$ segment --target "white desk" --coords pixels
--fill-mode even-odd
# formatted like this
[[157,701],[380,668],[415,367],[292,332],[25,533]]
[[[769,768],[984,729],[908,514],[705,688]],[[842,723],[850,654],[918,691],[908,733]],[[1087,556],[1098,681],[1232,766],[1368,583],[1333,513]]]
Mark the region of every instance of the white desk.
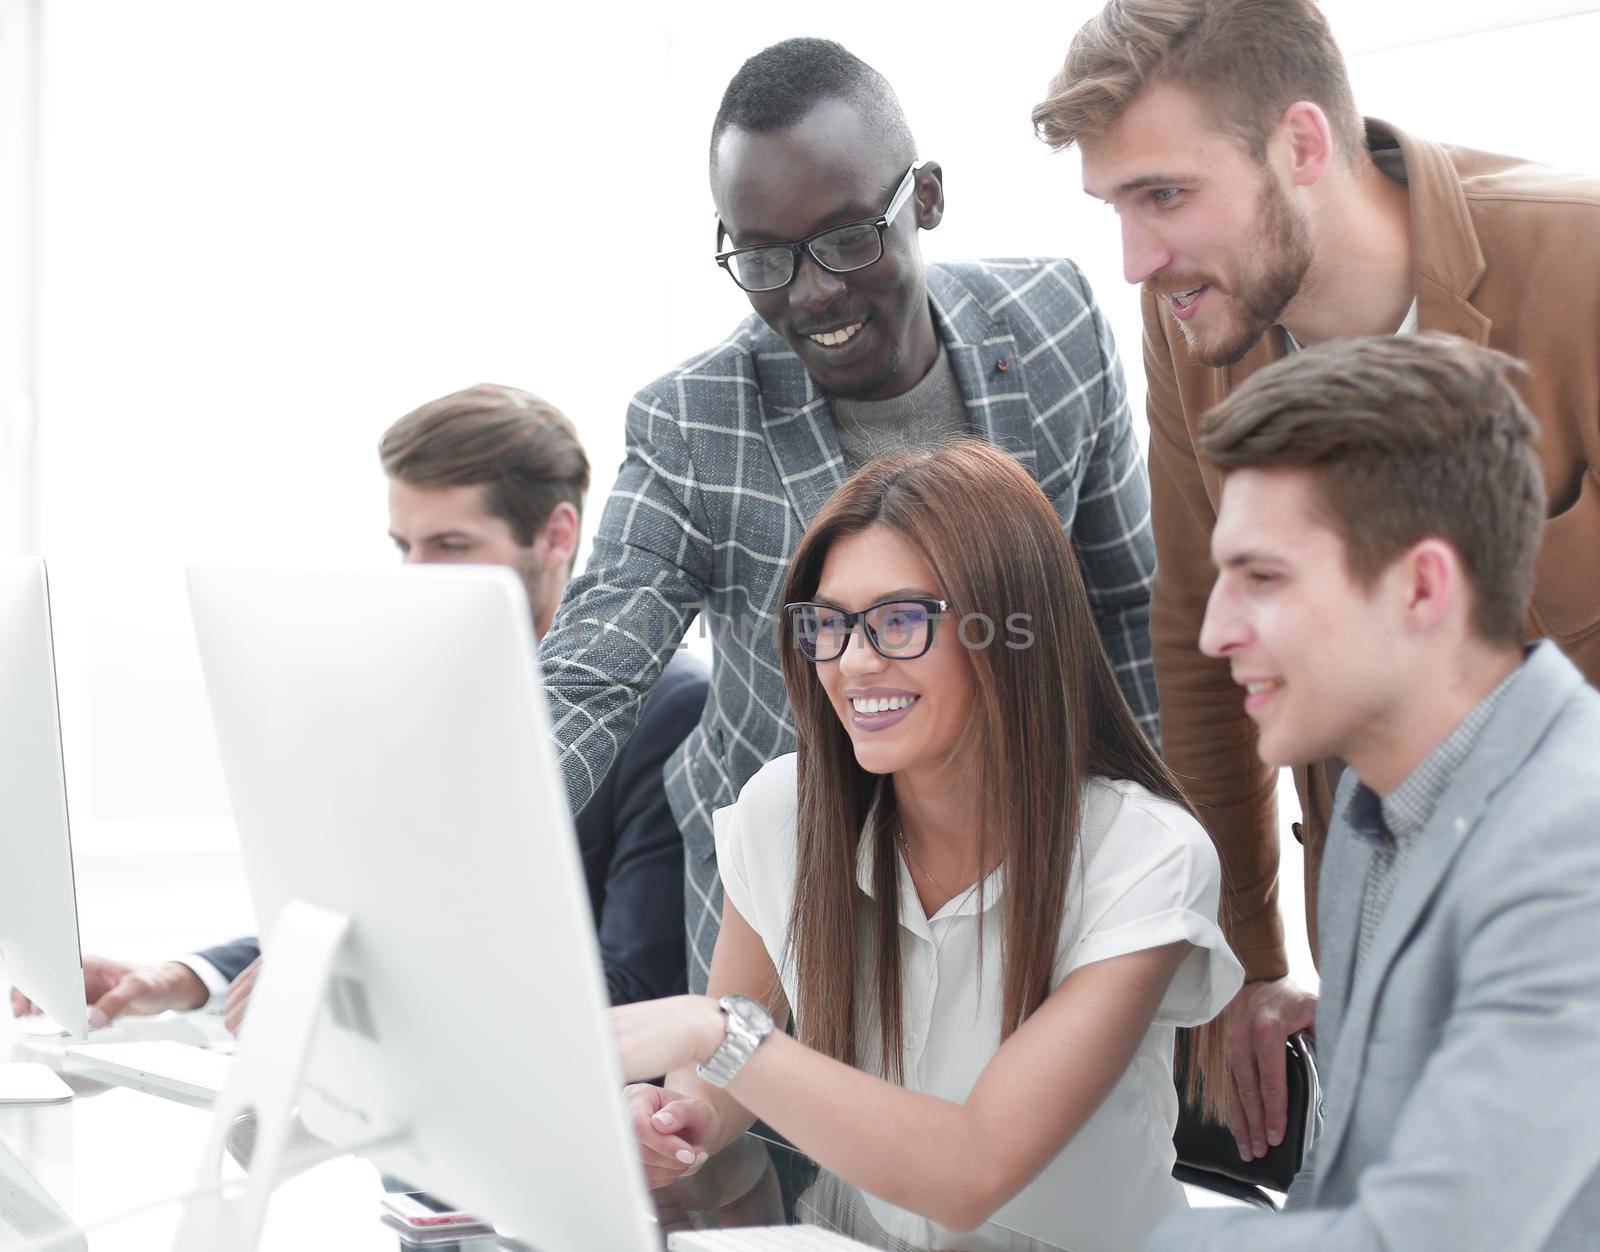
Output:
[[[71,1102],[55,1105],[0,1107],[0,1252],[9,1252],[53,1230],[85,1229],[85,1237],[55,1243],[54,1252],[169,1252],[182,1212],[177,1199],[191,1188],[212,1120],[209,1109],[64,1073],[77,1095]],[[344,1156],[292,1177],[277,1187],[260,1247],[267,1252],[307,1251],[398,1252],[398,1236],[379,1221],[380,1177],[367,1162]],[[815,1168],[798,1153],[752,1140],[718,1156],[716,1167],[654,1196],[664,1230],[685,1226],[760,1224],[785,1221],[784,1190],[797,1191],[792,1175],[799,1173],[807,1189],[816,1181]],[[856,1189],[840,1182],[809,1190],[793,1220],[817,1221],[881,1246],[904,1246],[875,1234],[876,1223]],[[0,1056],[39,1060],[38,1047],[19,1042],[19,1030],[7,1011],[0,1014]],[[193,1040],[196,1017],[171,1020],[170,1031]],[[1191,1204],[1228,1203],[1212,1194],[1188,1187]],[[125,1220],[107,1221],[161,1199],[170,1201]],[[135,1035],[148,1036],[159,1023],[128,1023]],[[1041,1244],[1019,1238],[1001,1246],[1041,1248]],[[239,1178],[243,1172],[229,1159],[225,1176]]]
[[[0,1252],[7,1252],[60,1226],[62,1216],[88,1234],[56,1245],[63,1252],[169,1252],[181,1212],[175,1200],[146,1213],[101,1226],[107,1220],[190,1190],[211,1123],[210,1110],[71,1075],[62,1075],[77,1095],[64,1104],[0,1107]],[[377,1170],[366,1162],[347,1157],[325,1163],[282,1184],[276,1191],[261,1248],[271,1250],[342,1249],[395,1252],[398,1238],[378,1221],[378,1203],[382,1190]],[[20,1036],[7,1010],[0,1014],[0,1058],[11,1058]],[[41,1059],[37,1049],[24,1043],[16,1059]],[[237,1178],[243,1173],[229,1160],[225,1176]]]

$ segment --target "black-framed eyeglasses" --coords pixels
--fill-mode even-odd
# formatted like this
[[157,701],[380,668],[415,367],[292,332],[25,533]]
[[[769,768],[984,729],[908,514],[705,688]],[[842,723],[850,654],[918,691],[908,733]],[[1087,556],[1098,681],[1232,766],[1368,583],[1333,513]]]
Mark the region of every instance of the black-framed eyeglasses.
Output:
[[883,214],[877,217],[829,228],[796,242],[758,245],[721,252],[725,229],[719,219],[715,259],[746,292],[762,293],[781,289],[794,279],[802,249],[822,268],[834,273],[848,273],[868,267],[878,261],[884,253],[883,236],[910,197],[922,164],[913,163],[904,175]]
[[932,645],[936,623],[949,607],[947,601],[931,598],[881,600],[853,614],[832,605],[808,602],[787,603],[784,607],[796,646],[812,662],[830,662],[842,656],[859,623],[868,643],[880,656],[890,660],[911,660],[923,656]]

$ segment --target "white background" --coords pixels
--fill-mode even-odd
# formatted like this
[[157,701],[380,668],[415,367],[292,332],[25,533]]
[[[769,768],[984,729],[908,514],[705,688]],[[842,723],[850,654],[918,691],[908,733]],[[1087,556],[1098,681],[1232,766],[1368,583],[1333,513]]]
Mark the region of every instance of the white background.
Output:
[[[285,0],[269,5],[196,0],[0,0],[0,549],[42,552],[51,562],[86,946],[140,952],[228,936],[249,924],[181,584],[187,562],[323,565],[390,561],[376,438],[393,419],[428,398],[483,380],[528,387],[556,402],[578,425],[595,466],[590,526],[619,461],[627,396],[677,361],[722,337],[748,307],[710,260],[714,225],[705,176],[707,132],[724,84],[745,56],[789,34],[831,35],[882,70],[898,88],[923,154],[945,166],[948,217],[922,244],[928,258],[1066,253],[1085,268],[1124,346],[1137,413],[1142,412],[1136,293],[1122,282],[1114,218],[1080,193],[1075,156],[1053,156],[1032,136],[1028,118],[1091,3],[820,8],[802,20],[716,6],[547,6],[529,3]],[[1364,110],[1428,137],[1600,170],[1591,83],[1600,22],[1582,3],[1504,4],[1329,2]],[[29,16],[36,20],[36,88],[27,85]],[[1284,902],[1297,903],[1290,854]]]

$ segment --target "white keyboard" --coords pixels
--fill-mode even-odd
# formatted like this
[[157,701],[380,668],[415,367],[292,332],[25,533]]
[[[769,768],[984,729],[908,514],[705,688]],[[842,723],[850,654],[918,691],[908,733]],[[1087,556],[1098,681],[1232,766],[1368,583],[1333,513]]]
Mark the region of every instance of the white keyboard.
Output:
[[857,1241],[815,1225],[731,1228],[723,1230],[676,1232],[668,1235],[668,1252],[851,1252],[879,1252],[871,1245]]
[[150,1041],[70,1045],[64,1048],[66,1072],[137,1088],[154,1094],[206,1101],[214,1100],[227,1084],[234,1058],[218,1050],[167,1040]]
[[[224,1029],[221,1018],[208,1013],[177,1013],[169,1012],[153,1017],[121,1016],[108,1026],[89,1028],[84,1044],[99,1044],[154,1041],[169,1041],[209,1047],[231,1047],[236,1041]],[[51,1044],[61,1049],[76,1045],[66,1031],[50,1018],[40,1014],[32,1014],[13,1021],[24,1047],[44,1050],[40,1056],[50,1055]]]

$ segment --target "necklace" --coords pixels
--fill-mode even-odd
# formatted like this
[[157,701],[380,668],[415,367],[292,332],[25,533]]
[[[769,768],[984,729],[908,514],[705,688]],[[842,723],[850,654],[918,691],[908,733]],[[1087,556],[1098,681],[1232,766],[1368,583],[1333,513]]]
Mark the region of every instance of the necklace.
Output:
[[920,861],[912,852],[904,833],[903,827],[897,827],[897,835],[901,846],[907,858],[947,899],[953,895]]

